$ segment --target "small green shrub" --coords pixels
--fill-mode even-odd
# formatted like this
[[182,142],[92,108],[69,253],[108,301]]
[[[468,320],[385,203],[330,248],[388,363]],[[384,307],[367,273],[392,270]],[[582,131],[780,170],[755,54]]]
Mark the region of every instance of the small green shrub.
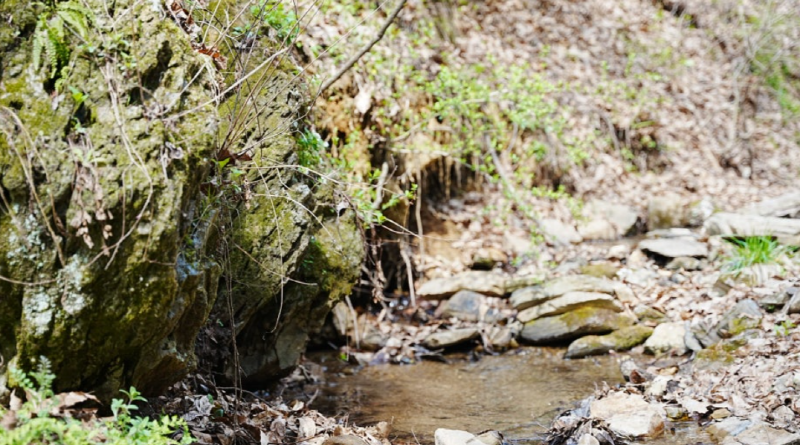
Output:
[[[176,416],[165,416],[158,420],[141,417],[135,417],[131,414],[139,408],[133,403],[145,400],[135,388],[131,387],[130,391],[123,391],[127,400],[115,399],[112,403],[113,418],[84,422],[68,417],[61,418],[51,415],[58,403],[51,385],[55,378],[50,369],[49,361],[42,356],[35,372],[27,373],[12,366],[9,371],[11,384],[24,390],[27,396],[26,402],[17,410],[12,413],[0,408],[0,418],[6,418],[9,414],[16,417],[16,426],[10,429],[0,429],[0,445],[58,444],[71,445],[103,444],[110,445],[165,445],[190,444],[194,442],[184,421]],[[178,431],[183,431],[182,439],[176,440],[168,437]]]
[[773,237],[765,236],[755,236],[751,237],[729,239],[728,241],[734,245],[734,252],[725,265],[726,270],[732,272],[738,272],[745,268],[758,264],[770,264],[775,263],[780,256],[788,251],[787,249],[779,244]]
[[253,22],[249,22],[242,26],[233,27],[234,34],[239,35],[243,35],[249,38],[254,37],[254,33],[265,33],[274,30],[274,36],[280,40],[284,40],[288,43],[292,43],[297,38],[299,31],[298,20],[293,10],[279,1],[271,0],[260,0],[251,5],[248,12]]

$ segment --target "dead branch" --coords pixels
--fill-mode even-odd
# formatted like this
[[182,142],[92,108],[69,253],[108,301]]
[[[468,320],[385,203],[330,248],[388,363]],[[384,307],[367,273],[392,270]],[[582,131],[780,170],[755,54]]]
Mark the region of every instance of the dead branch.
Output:
[[354,66],[360,59],[363,55],[370,51],[375,44],[382,39],[387,30],[408,0],[401,0],[392,12],[376,36],[369,42],[340,68],[336,73],[321,86],[317,94],[319,96],[342,76],[346,72]]

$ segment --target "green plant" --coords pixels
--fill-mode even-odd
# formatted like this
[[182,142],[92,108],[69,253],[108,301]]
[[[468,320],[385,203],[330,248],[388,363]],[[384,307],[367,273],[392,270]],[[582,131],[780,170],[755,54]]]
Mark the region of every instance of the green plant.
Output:
[[776,335],[780,337],[787,336],[791,330],[797,327],[791,320],[785,320],[781,322],[774,325],[773,329]]
[[730,272],[737,272],[752,265],[761,264],[768,264],[775,263],[780,256],[788,251],[787,249],[781,246],[775,238],[767,236],[752,236],[754,237],[737,238],[727,239],[734,247],[734,251],[728,259],[724,268]]
[[[0,429],[0,445],[58,444],[73,445],[88,445],[95,444],[118,445],[136,444],[143,445],[187,445],[194,442],[184,421],[180,418],[167,416],[154,420],[144,417],[135,417],[130,414],[138,409],[134,402],[146,400],[132,386],[129,391],[121,391],[126,395],[126,400],[116,399],[112,402],[112,418],[87,421],[81,421],[67,416],[63,417],[56,416],[59,401],[51,389],[55,377],[46,358],[41,357],[35,371],[27,373],[13,366],[9,368],[11,386],[17,386],[25,392],[27,400],[8,417],[6,411],[0,408],[0,418],[12,418],[16,419],[14,427],[7,429]],[[170,437],[178,431],[182,431],[182,438],[177,440]]]
[[311,129],[306,129],[297,135],[296,140],[298,147],[297,153],[298,155],[298,163],[301,167],[310,168],[319,164],[322,160],[322,155],[327,147],[327,145],[317,132]]
[[59,74],[62,68],[68,64],[71,52],[69,35],[76,35],[85,42],[88,38],[90,26],[94,19],[93,13],[78,2],[71,0],[63,2],[59,2],[45,13],[39,15],[36,27],[33,36],[33,56],[34,68],[37,72],[44,66],[48,66],[50,70],[48,75],[49,79],[55,79]]
[[253,23],[248,22],[243,25],[234,27],[233,31],[235,35],[250,38],[256,37],[254,34],[267,33],[272,30],[277,38],[288,43],[292,43],[297,38],[299,31],[298,20],[294,11],[287,7],[278,0],[260,0],[252,5],[251,4],[248,11]]

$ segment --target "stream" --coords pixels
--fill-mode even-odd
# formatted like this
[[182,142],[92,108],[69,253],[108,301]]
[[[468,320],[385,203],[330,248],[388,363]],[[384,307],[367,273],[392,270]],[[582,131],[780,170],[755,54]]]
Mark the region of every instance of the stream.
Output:
[[[325,379],[304,389],[306,393],[319,391],[311,406],[327,415],[348,416],[350,422],[364,426],[385,420],[392,423],[392,443],[432,444],[436,428],[460,429],[476,433],[486,430],[499,430],[510,443],[529,444],[543,443],[544,433],[556,415],[575,406],[576,402],[592,394],[596,386],[606,382],[612,386],[623,381],[615,356],[603,356],[579,360],[563,360],[563,348],[524,347],[511,354],[484,357],[477,361],[450,359],[449,363],[425,361],[412,365],[385,365],[358,367],[345,364],[333,353],[313,353],[308,358],[325,369]],[[666,433],[658,438],[641,442],[654,445],[712,443],[695,423],[684,422],[668,425]]]

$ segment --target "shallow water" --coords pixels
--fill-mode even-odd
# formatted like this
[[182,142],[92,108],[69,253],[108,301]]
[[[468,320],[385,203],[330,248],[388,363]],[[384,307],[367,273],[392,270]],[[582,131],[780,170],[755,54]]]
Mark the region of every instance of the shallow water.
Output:
[[[596,385],[622,383],[622,377],[614,357],[607,356],[578,360],[562,360],[564,349],[548,348],[524,348],[520,354],[485,357],[476,362],[456,361],[449,363],[426,361],[413,365],[384,365],[368,367],[352,372],[342,368],[333,354],[310,357],[327,368],[326,381],[319,384],[319,393],[311,407],[330,415],[349,415],[349,420],[362,426],[381,421],[393,421],[393,436],[400,442],[433,443],[433,432],[438,428],[461,429],[475,433],[490,429],[499,430],[513,443],[539,443],[550,422],[558,413],[574,407],[574,403],[592,394]],[[691,424],[678,424],[675,433],[647,443],[662,445],[691,444],[708,441]]]

